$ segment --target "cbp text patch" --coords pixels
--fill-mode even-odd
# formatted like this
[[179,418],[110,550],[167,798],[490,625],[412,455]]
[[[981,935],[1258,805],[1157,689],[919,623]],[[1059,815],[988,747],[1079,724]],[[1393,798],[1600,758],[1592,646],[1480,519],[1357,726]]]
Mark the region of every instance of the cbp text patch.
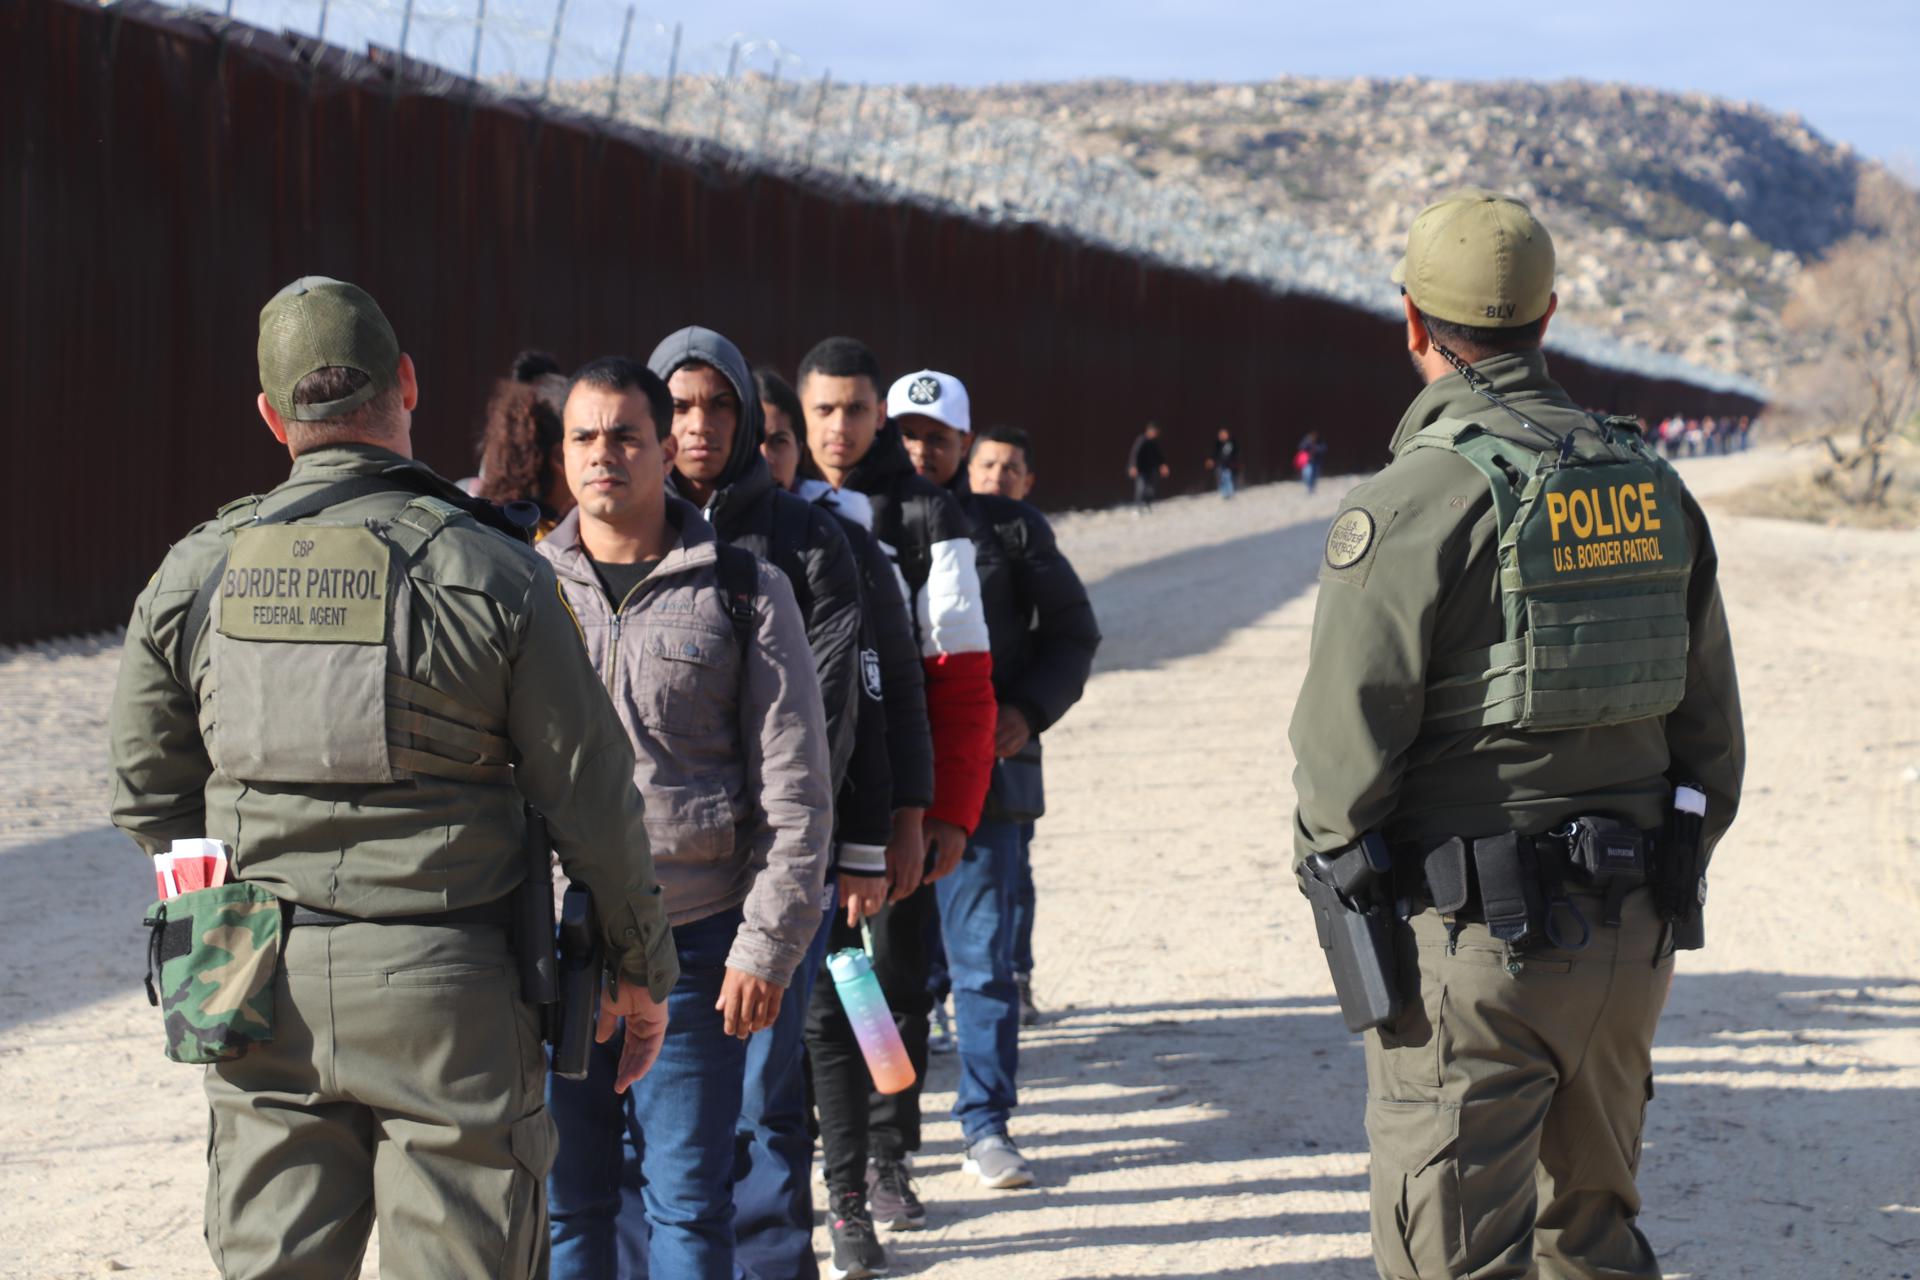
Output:
[[385,544],[366,528],[277,525],[249,529],[237,536],[219,583],[218,629],[223,636],[239,640],[366,644],[386,642],[389,555]]

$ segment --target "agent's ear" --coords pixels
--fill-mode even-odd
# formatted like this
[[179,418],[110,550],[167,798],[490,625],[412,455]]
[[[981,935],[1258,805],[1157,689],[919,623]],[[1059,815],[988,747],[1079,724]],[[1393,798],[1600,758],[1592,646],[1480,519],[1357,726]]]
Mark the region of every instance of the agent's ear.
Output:
[[1431,346],[1431,339],[1428,333],[1422,316],[1411,297],[1403,294],[1402,298],[1407,326],[1407,348],[1412,355],[1417,358],[1424,356]]
[[260,416],[276,440],[288,449],[290,456],[294,454],[289,442],[285,424],[264,393],[256,396],[256,407]]
[[1550,294],[1548,307],[1541,320],[1541,334],[1543,343],[1548,325],[1557,310],[1557,291]]
[[415,411],[418,403],[419,394],[416,369],[410,356],[404,352],[400,355],[396,370],[397,382],[401,391],[402,407],[409,412]]

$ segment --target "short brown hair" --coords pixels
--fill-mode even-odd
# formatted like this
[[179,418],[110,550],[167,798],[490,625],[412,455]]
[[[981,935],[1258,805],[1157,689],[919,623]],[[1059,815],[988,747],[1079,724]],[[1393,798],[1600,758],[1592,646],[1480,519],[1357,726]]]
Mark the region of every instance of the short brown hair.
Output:
[[[301,422],[285,421],[288,443],[296,454],[333,444],[359,442],[382,444],[398,434],[401,393],[397,383],[341,417]],[[304,376],[293,389],[292,400],[295,405],[323,404],[349,396],[369,383],[369,376],[361,370],[337,366],[319,368]]]

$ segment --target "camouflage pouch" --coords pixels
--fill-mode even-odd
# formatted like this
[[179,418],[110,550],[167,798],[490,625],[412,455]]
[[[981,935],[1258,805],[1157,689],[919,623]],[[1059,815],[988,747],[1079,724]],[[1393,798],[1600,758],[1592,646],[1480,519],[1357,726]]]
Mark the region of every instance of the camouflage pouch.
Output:
[[285,928],[284,906],[274,894],[257,885],[242,881],[189,892],[151,906],[144,922],[150,929],[146,984],[150,1002],[163,1009],[167,1056],[177,1062],[203,1064],[234,1059],[273,1039],[274,984]]

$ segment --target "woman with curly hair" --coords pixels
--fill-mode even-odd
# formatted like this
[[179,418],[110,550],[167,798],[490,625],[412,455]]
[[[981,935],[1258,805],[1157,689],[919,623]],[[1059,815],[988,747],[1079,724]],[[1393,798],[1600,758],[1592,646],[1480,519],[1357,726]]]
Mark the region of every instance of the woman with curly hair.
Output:
[[488,404],[480,451],[480,474],[476,495],[498,503],[529,501],[541,508],[535,537],[543,537],[576,505],[565,479],[561,455],[561,417],[552,382],[563,392],[564,380],[552,373],[531,381],[504,381],[497,383]]

